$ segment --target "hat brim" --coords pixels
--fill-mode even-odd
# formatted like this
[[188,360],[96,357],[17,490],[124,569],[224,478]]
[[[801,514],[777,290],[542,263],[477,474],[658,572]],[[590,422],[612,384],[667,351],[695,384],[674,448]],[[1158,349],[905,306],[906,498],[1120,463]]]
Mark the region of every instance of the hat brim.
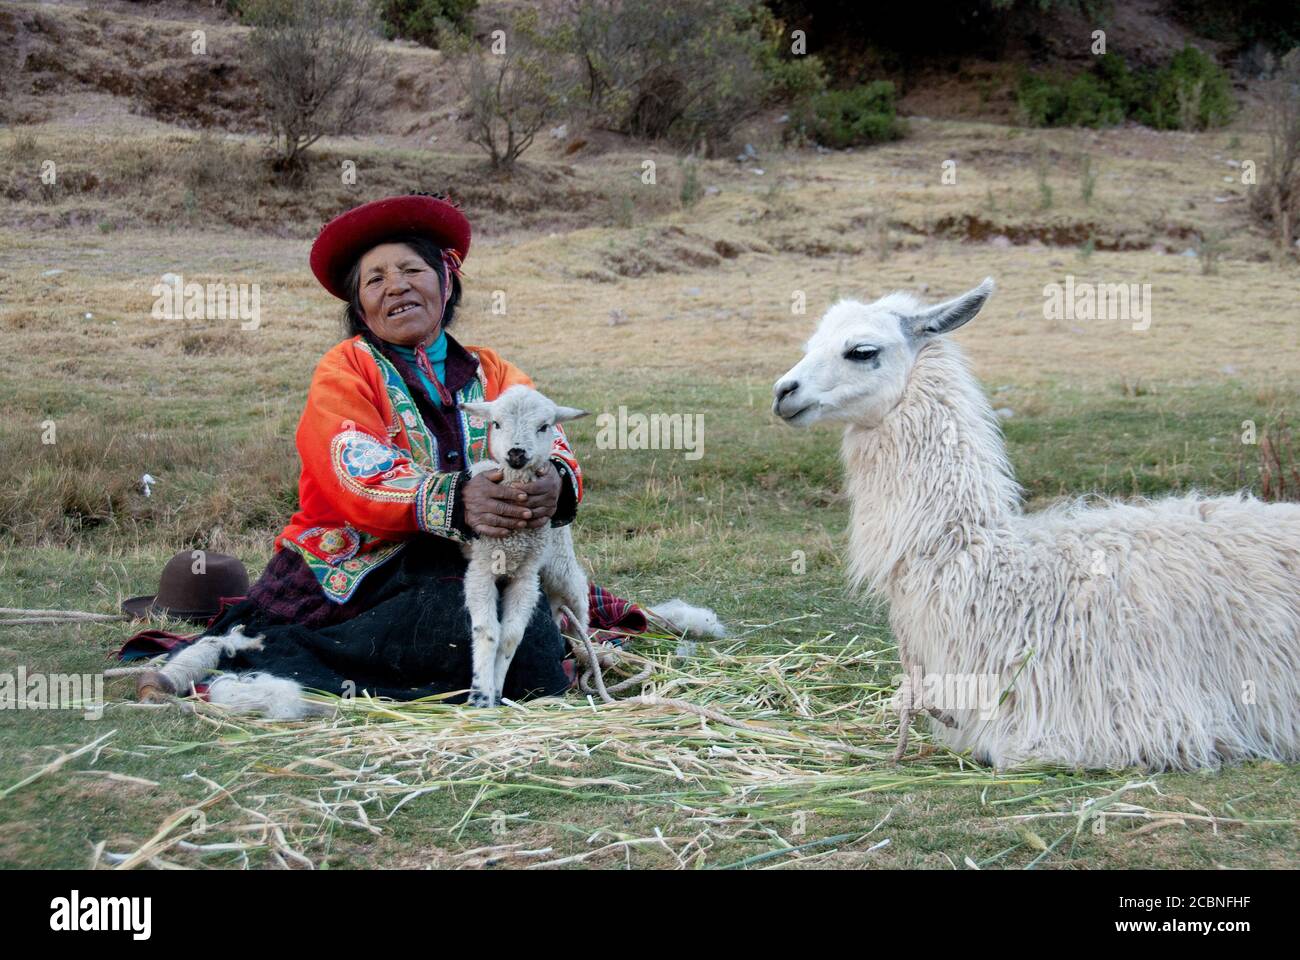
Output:
[[311,249],[310,266],[317,279],[328,292],[344,301],[351,300],[345,284],[346,275],[358,258],[377,244],[401,235],[426,236],[444,248],[454,249],[462,261],[466,258],[471,240],[470,222],[458,208],[448,201],[426,195],[409,195],[378,200],[355,207],[330,221],[322,228]]
[[121,607],[122,611],[134,619],[148,620],[151,616],[163,616],[205,624],[215,616],[218,611],[185,611],[172,609],[156,604],[156,594],[130,598],[122,602]]

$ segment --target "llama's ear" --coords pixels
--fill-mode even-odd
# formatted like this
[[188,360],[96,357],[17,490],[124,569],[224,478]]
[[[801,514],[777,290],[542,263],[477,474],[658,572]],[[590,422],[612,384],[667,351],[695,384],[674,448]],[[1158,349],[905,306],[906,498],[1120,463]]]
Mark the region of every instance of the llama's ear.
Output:
[[488,402],[463,402],[458,406],[468,414],[486,418],[490,417],[491,404]]
[[565,422],[589,415],[587,411],[571,407],[557,406],[555,419],[557,423]]
[[981,310],[994,288],[993,277],[987,277],[979,286],[951,300],[927,308],[905,319],[910,334],[914,337],[924,337],[947,333],[958,328],[973,319]]

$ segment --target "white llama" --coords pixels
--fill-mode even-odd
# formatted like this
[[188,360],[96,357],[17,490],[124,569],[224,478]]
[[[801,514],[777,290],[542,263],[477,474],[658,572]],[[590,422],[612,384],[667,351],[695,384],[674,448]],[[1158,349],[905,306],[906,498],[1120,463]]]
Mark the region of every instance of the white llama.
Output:
[[1300,504],[1265,504],[1247,494],[1207,497],[1195,493],[1153,501],[1088,506],[1082,500],[1026,515],[995,417],[956,344],[942,336],[976,317],[993,289],[992,279],[946,303],[928,307],[899,292],[869,304],[841,300],[826,312],[801,361],[775,384],[774,412],[794,426],[829,420],[847,422],[842,450],[851,505],[849,572],[852,584],[885,597],[904,669],[971,689],[970,679],[989,677],[1008,695],[955,704],[919,703],[921,709],[944,708],[956,726],[934,726],[938,740],[1001,768],[1033,760],[1096,768],[1190,769],[1251,757],[1300,760]]
[[[558,623],[561,607],[567,607],[578,621],[574,628],[585,631],[588,620],[588,580],[575,556],[570,528],[546,526],[535,529],[521,529],[501,538],[480,537],[464,545],[464,552],[469,561],[464,583],[465,602],[472,622],[472,681],[468,702],[476,707],[500,704],[505,677],[536,606],[539,588],[544,589]],[[487,457],[471,466],[471,476],[500,469],[504,485],[532,482],[542,471],[553,470],[549,460],[556,424],[587,415],[583,410],[558,406],[533,388],[515,385],[490,402],[462,403],[465,412],[489,420]],[[498,617],[498,579],[507,581],[500,592],[502,611]]]

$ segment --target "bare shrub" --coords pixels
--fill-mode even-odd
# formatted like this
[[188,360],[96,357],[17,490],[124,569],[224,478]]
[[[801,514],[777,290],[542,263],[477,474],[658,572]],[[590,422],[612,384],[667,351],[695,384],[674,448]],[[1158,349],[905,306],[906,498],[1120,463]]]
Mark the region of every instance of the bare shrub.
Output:
[[1252,210],[1261,221],[1271,224],[1281,249],[1289,251],[1292,247],[1295,225],[1300,214],[1300,48],[1294,48],[1278,62],[1272,63],[1269,77],[1262,86],[1268,152],[1262,181],[1253,196]]
[[1262,499],[1276,501],[1300,501],[1300,462],[1294,453],[1292,431],[1284,416],[1274,426],[1272,430],[1265,430],[1259,441],[1259,462],[1261,493]]
[[19,160],[29,160],[36,157],[40,154],[40,145],[35,135],[30,129],[19,128],[14,130],[12,136],[7,145],[9,157]]
[[513,16],[507,29],[493,30],[488,36],[486,50],[474,41],[449,30],[443,32],[441,44],[450,57],[463,96],[468,102],[468,139],[488,153],[493,168],[510,168],[531,145],[539,131],[561,113],[575,87],[571,55],[571,29],[561,22],[543,24],[536,9],[522,9]]
[[296,179],[305,167],[304,152],[323,136],[350,133],[376,102],[374,91],[387,78],[387,70],[375,47],[381,25],[371,0],[248,0],[241,8],[244,20],[254,28],[247,47],[249,69],[257,82],[264,112],[274,143],[273,169]]
[[1213,275],[1218,273],[1218,264],[1224,251],[1226,234],[1222,229],[1211,229],[1198,236],[1195,249],[1200,265],[1202,275]]

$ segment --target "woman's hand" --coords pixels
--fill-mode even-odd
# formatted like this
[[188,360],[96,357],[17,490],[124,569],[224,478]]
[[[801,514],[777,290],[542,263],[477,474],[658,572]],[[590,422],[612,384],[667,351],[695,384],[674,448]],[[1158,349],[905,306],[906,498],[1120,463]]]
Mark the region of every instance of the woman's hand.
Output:
[[538,528],[548,525],[557,508],[561,487],[561,480],[555,467],[548,462],[546,469],[538,479],[519,486],[510,486],[501,484],[502,474],[499,470],[482,473],[470,479],[462,489],[465,523],[480,536],[503,537],[523,528]]

